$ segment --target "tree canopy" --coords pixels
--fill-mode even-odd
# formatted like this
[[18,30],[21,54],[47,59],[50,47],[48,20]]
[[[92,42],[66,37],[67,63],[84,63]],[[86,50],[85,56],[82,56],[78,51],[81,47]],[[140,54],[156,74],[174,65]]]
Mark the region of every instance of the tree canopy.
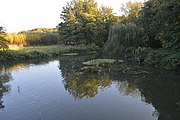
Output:
[[125,18],[117,24],[116,24],[112,27],[111,28],[108,39],[104,46],[104,49],[106,53],[116,55],[126,53],[127,49],[131,49],[133,46],[133,50],[138,48],[139,47],[148,47],[157,49],[162,48],[167,49],[167,48],[172,50],[180,48],[180,16],[180,3],[176,0],[149,0],[142,5],[142,3],[134,3],[130,2],[125,5],[121,7],[122,14]]
[[7,41],[4,37],[5,33],[3,29],[4,28],[0,26],[0,50],[1,48],[4,52],[5,49],[8,49],[7,42]]
[[139,19],[139,20],[145,31],[145,33],[148,43],[150,47],[155,47],[155,48],[159,47],[168,48],[179,48],[180,46],[180,16],[180,4],[179,0],[150,0],[144,3],[144,7],[142,9],[142,15]]
[[110,26],[118,21],[118,17],[113,14],[112,8],[102,6],[99,8],[98,9],[97,3],[93,0],[73,0],[69,2],[68,2],[66,7],[63,8],[63,13],[62,11],[61,17],[64,21],[59,24],[59,31],[61,39],[64,43],[77,43],[75,44],[84,43],[95,43],[100,46],[104,46],[102,45],[106,42],[108,35]]

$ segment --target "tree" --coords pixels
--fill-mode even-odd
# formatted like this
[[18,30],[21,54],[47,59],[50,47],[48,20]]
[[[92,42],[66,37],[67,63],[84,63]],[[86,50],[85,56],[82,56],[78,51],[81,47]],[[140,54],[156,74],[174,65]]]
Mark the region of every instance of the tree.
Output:
[[94,42],[98,45],[98,46],[103,47],[104,44],[107,40],[109,33],[110,27],[115,24],[120,20],[119,16],[115,16],[113,13],[113,9],[109,7],[102,6],[99,8],[99,12],[97,20],[97,25],[98,27],[96,32],[97,34],[97,41]]
[[97,3],[93,0],[72,0],[71,2],[67,3],[67,6],[63,8],[63,11],[61,15],[61,19],[65,20],[59,24],[59,33],[61,38],[60,39],[65,43],[73,43],[77,44],[82,43],[95,43],[100,46],[102,46],[103,43],[106,42],[109,31],[110,25],[117,21],[118,20],[117,16],[116,18],[112,12],[112,9],[107,7],[102,7],[99,9],[98,10]]
[[143,7],[143,3],[141,2],[129,2],[124,5],[123,3],[121,7],[121,12],[122,16],[125,16],[126,17],[125,21],[127,21],[136,22],[134,21],[138,19],[137,18],[141,15],[141,8]]
[[119,20],[120,22],[111,27],[108,38],[107,42],[104,45],[104,52],[109,55],[117,56],[115,57],[120,57],[124,56],[128,52],[133,52],[137,47],[142,45],[143,43],[143,29],[142,27],[138,25],[138,17],[140,16],[142,4],[141,2],[137,2],[133,3],[132,2],[128,2],[127,4],[122,6],[121,9],[122,15]]
[[150,47],[157,48],[163,47],[164,48],[179,48],[180,44],[180,20],[179,16],[180,10],[180,5],[178,0],[149,0],[149,1],[145,3],[143,8],[142,11],[142,16],[140,17],[140,21],[143,28],[144,28],[146,37],[147,39],[147,43]]
[[27,36],[25,34],[21,34],[11,33],[12,34],[7,34],[5,37],[5,39],[10,43],[8,44],[12,44],[21,45],[22,46],[26,44],[27,40]]
[[67,43],[68,42],[84,42],[82,43],[92,42],[94,34],[93,29],[96,29],[96,24],[93,23],[96,21],[97,12],[98,14],[97,3],[93,1],[95,0],[72,0],[71,2],[67,3],[67,6],[63,8],[63,13],[62,11],[61,18],[65,21],[59,24],[61,40],[62,40]]
[[5,35],[3,28],[4,27],[0,27],[0,50],[1,48],[4,52],[5,49],[8,49],[7,41],[4,37],[4,33]]

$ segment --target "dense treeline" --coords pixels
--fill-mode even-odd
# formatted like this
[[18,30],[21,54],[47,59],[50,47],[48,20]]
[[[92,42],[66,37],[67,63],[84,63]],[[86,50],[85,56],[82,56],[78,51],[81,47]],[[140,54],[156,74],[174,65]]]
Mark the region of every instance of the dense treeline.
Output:
[[21,31],[18,33],[57,33],[58,32],[57,28],[35,28],[35,29],[25,31]]
[[27,42],[26,45],[29,46],[44,45],[53,45],[58,44],[59,36],[59,34],[57,33],[26,33],[25,35],[27,36],[27,40],[26,38]]
[[155,48],[163,47],[164,48],[180,48],[180,16],[179,18],[180,12],[180,4],[179,0],[149,0],[149,1],[145,3],[143,8],[142,9],[142,15],[139,19],[139,23],[143,26],[147,41],[149,46]]
[[67,4],[67,6],[63,8],[63,13],[62,11],[61,17],[64,21],[59,24],[59,28],[60,40],[66,44],[93,43],[103,48],[105,54],[119,58],[119,57],[132,58],[137,58],[138,61],[142,61],[151,64],[156,65],[158,64],[162,67],[171,68],[175,69],[176,67],[180,66],[180,58],[179,54],[180,42],[180,20],[179,16],[180,10],[180,3],[176,0],[150,0],[144,3],[138,2],[129,2],[126,4],[121,6],[121,16],[117,16],[112,12],[112,8],[102,6],[98,8],[97,3],[93,0],[73,0]]
[[[126,3],[128,4],[126,5],[131,7],[126,7],[126,11],[128,11],[128,14],[126,14],[126,19],[125,19],[116,25],[112,27],[111,28],[109,36],[108,41],[105,45],[105,51],[110,54],[118,53],[117,52],[118,50],[121,55],[122,51],[126,52],[130,47],[134,47],[134,49],[141,47],[160,48],[179,49],[180,45],[180,24],[179,11],[180,5],[178,1],[179,0],[150,0],[147,2],[145,2],[143,7],[139,5],[139,9],[136,9],[136,13],[132,11],[135,6],[137,6],[137,3],[131,4],[133,3]],[[112,47],[113,49],[115,51],[112,51]]]
[[144,62],[148,64],[157,65],[168,68],[172,68],[174,69],[178,67],[178,65],[180,69],[180,26],[180,2],[177,0],[150,0],[144,3],[138,2],[129,2],[121,6],[120,5],[121,11],[120,17],[113,13],[113,9],[109,7],[103,6],[98,6],[97,2],[93,0],[71,0],[63,9],[60,17],[63,21],[55,28],[38,28],[26,31],[22,31],[17,34],[4,34],[3,28],[0,26],[0,49],[4,49],[7,48],[7,44],[16,44],[25,46],[46,45],[51,45],[59,43],[62,43],[70,45],[88,44],[92,43],[100,47],[105,54],[111,56],[118,58],[123,57],[127,60],[137,58],[137,61]]
[[[126,14],[126,18],[117,24],[111,27],[108,39],[104,46],[104,50],[106,54],[117,57],[122,57],[122,56],[126,59],[132,58],[140,62],[150,65],[152,65],[168,69],[180,69],[180,20],[179,16],[180,10],[180,3],[176,0],[150,0],[146,2],[142,8],[139,6],[140,9],[134,9],[135,6],[137,6],[137,3],[131,4],[131,7],[125,7],[129,14]],[[133,10],[138,10],[135,12],[131,11]],[[130,3],[127,3],[127,6],[129,6]]]
[[109,31],[109,27],[118,21],[118,17],[113,14],[113,12],[112,8],[101,6],[99,9],[97,3],[93,0],[72,0],[71,2],[67,3],[67,6],[63,8],[63,13],[62,11],[61,17],[64,21],[59,24],[59,28],[60,38],[61,41],[67,44],[71,44],[88,43],[94,43],[97,45],[102,47],[105,42],[106,42],[108,35]]
[[[97,4],[94,0],[73,0],[67,4],[67,6],[63,8],[63,13],[62,11],[61,17],[64,21],[59,24],[59,31],[61,40],[65,42],[72,42],[79,43],[77,42],[89,43],[93,42],[102,47],[106,41],[110,42],[113,41],[113,45],[117,41],[115,40],[119,40],[120,44],[124,46],[125,48],[129,47],[134,47],[142,46],[154,48],[179,48],[180,35],[179,30],[180,32],[179,21],[179,9],[180,5],[178,0],[150,0],[144,3],[144,5],[140,2],[129,2],[125,5],[121,7],[121,16],[115,16],[112,11],[112,8],[102,6],[98,9]],[[119,47],[121,45],[115,44]]]
[[22,31],[17,34],[16,33],[4,34],[2,30],[1,35],[1,41],[2,41],[4,42],[0,42],[2,47],[3,45],[4,47],[8,44],[13,45],[26,46],[45,45],[54,45],[58,43],[59,38],[59,34],[57,33],[57,29],[55,28],[37,28],[35,29],[34,29],[26,31]]
[[23,45],[25,45],[27,41],[27,36],[24,34],[20,34],[12,33],[10,34],[6,34],[4,38],[8,41],[8,44]]
[[136,48],[144,45],[144,31],[143,27],[139,26],[138,23],[139,22],[138,20],[141,15],[141,9],[143,6],[144,5],[140,2],[132,3],[133,2],[129,2],[124,5],[122,5],[121,10],[122,14],[124,17],[125,18],[113,26],[111,26],[108,38],[106,39],[108,39],[104,46],[104,50],[105,54],[109,55],[113,55],[117,57],[121,57],[132,51]]
[[57,32],[57,28],[35,28],[35,29],[24,31],[19,32],[19,34],[24,34],[26,37],[26,46],[30,46],[43,45],[54,45],[58,43],[59,38],[59,34]]

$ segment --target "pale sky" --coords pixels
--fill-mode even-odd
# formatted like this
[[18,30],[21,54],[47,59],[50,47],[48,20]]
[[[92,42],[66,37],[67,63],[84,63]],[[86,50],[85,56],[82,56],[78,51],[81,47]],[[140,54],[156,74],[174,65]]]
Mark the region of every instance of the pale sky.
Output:
[[[66,3],[71,0],[1,0],[0,15],[0,25],[1,25],[6,28],[6,32],[18,32],[24,30],[28,30],[30,29],[43,27],[44,28],[51,28],[56,27],[57,24],[61,22],[60,16],[62,9],[62,7],[66,6]],[[99,5],[103,4],[103,5],[112,7],[113,9],[114,7],[114,12],[118,12],[122,3],[125,3],[129,1],[145,1],[143,0],[94,0],[97,1]]]

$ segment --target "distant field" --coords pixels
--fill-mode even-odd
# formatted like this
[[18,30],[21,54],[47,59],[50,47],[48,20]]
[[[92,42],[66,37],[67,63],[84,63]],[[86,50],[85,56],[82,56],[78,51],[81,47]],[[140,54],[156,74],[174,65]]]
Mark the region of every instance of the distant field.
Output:
[[52,52],[59,51],[60,50],[65,51],[74,47],[70,46],[66,46],[60,45],[51,45],[49,46],[38,46],[24,47],[21,48],[20,51],[30,52],[34,51],[45,52]]
[[72,46],[59,45],[41,46],[22,47],[19,47],[15,45],[12,45],[10,48],[10,50],[8,50],[5,52],[1,52],[0,58],[0,62],[11,61],[19,60],[34,59],[45,58],[54,57],[62,55],[69,56],[83,54],[90,53],[94,53],[100,49],[97,46],[91,45]]

